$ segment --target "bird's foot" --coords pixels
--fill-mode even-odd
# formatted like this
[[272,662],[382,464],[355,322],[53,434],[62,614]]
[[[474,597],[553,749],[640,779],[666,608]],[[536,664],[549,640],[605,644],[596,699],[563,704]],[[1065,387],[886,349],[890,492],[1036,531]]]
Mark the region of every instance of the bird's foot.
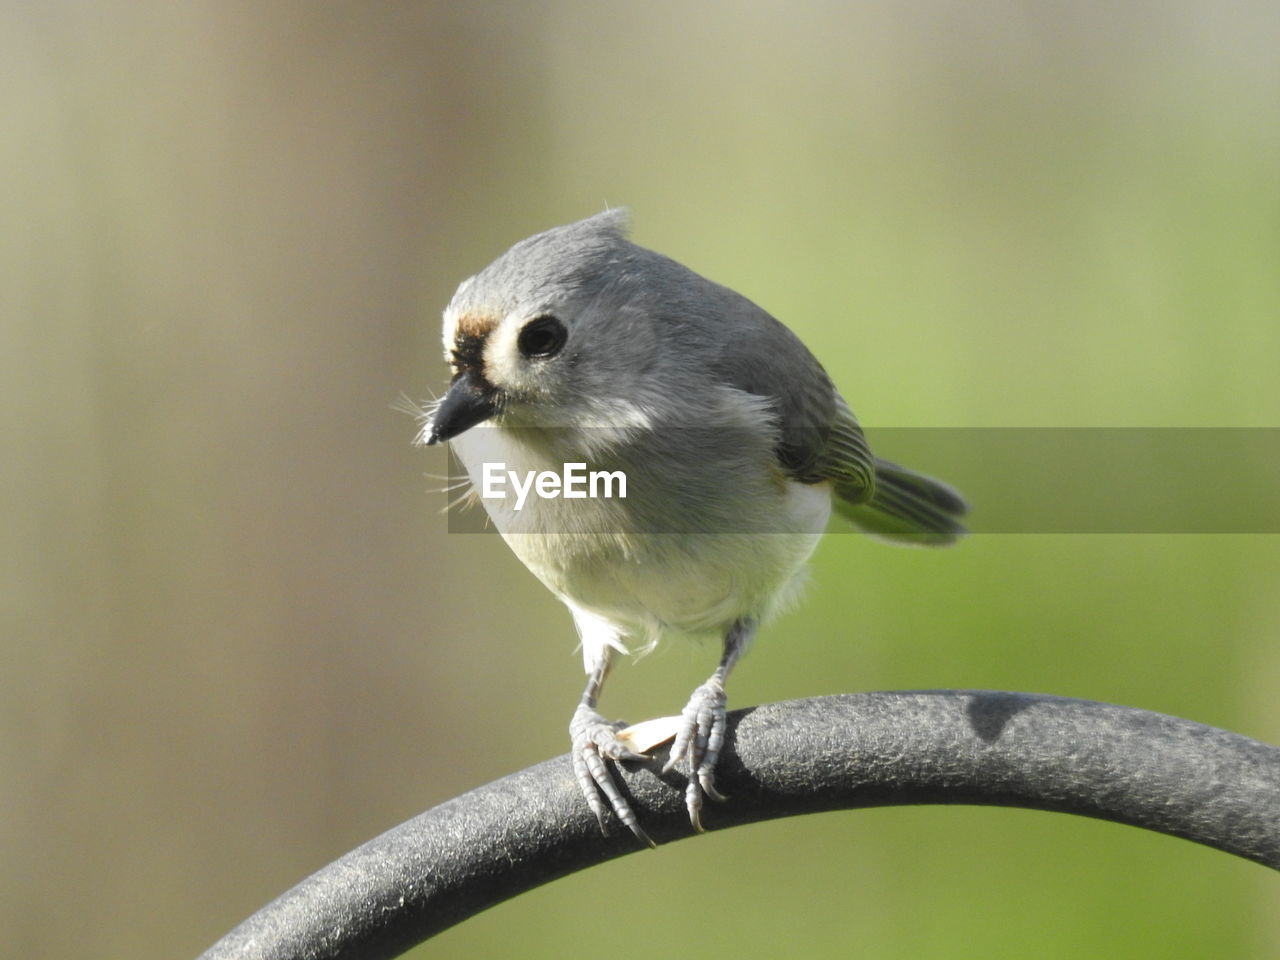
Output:
[[575,776],[587,802],[600,824],[601,830],[605,831],[605,800],[619,820],[630,829],[635,836],[650,847],[656,847],[655,843],[641,827],[631,806],[619,790],[608,767],[607,761],[644,761],[648,758],[629,749],[618,737],[618,731],[625,727],[623,722],[608,722],[598,713],[585,705],[579,705],[571,721],[572,757]]
[[724,740],[726,725],[726,696],[723,684],[719,679],[713,678],[696,689],[682,712],[678,732],[663,772],[671,771],[682,759],[688,764],[689,776],[686,792],[686,805],[692,825],[701,833],[704,829],[700,817],[704,796],[720,802],[726,799],[715,787],[714,772]]

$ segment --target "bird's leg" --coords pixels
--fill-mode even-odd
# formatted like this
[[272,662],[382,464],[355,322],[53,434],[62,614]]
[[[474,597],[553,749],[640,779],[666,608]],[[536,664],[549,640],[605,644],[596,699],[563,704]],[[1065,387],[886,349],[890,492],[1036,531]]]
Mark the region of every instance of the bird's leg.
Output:
[[682,713],[679,728],[663,772],[671,771],[682,758],[688,761],[689,779],[686,789],[686,804],[692,824],[697,831],[703,831],[700,815],[704,795],[718,801],[726,799],[714,786],[714,772],[724,740],[726,723],[726,696],[724,684],[728,675],[747,647],[756,630],[755,621],[745,619],[735,622],[724,638],[724,651],[718,667],[709,679],[695,690]]
[[605,809],[601,793],[619,820],[629,828],[636,837],[652,848],[657,845],[640,826],[637,818],[626,798],[622,796],[605,761],[632,760],[643,761],[647,758],[628,749],[616,736],[626,723],[606,721],[595,709],[601,689],[610,669],[611,651],[606,648],[592,669],[580,703],[570,723],[574,772],[585,799],[605,832]]

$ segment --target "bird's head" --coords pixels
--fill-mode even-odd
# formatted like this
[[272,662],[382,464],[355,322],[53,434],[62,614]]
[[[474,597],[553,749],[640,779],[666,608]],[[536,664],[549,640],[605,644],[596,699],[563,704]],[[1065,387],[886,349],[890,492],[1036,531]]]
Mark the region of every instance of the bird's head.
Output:
[[586,220],[553,229],[524,240],[460,286],[444,314],[444,348],[452,373],[451,385],[422,432],[425,444],[440,443],[487,421],[504,427],[563,428],[638,426],[656,392],[651,372],[657,352],[649,259],[658,256],[631,244],[625,237],[626,210],[612,210]]

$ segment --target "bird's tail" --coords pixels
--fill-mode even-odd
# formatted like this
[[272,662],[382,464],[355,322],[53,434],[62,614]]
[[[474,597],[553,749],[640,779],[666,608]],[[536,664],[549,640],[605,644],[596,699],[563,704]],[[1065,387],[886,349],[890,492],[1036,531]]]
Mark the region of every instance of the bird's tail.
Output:
[[858,503],[845,499],[837,482],[835,505],[838,511],[863,531],[899,543],[926,546],[945,546],[955,542],[967,531],[958,519],[968,511],[968,504],[954,488],[940,481],[877,458],[874,494],[869,499]]

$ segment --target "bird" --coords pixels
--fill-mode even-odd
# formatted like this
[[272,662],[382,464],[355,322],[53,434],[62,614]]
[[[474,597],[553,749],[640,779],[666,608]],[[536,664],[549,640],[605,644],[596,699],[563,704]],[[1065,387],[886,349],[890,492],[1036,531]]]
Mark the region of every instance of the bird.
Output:
[[[948,484],[874,456],[856,417],[820,363],[792,331],[746,297],[630,240],[628,209],[616,208],[524,239],[459,286],[443,314],[443,343],[452,378],[443,397],[421,409],[419,444],[449,443],[490,518],[518,558],[569,609],[579,637],[587,683],[569,727],[575,780],[604,831],[609,811],[644,844],[655,845],[613,777],[611,763],[647,760],[596,707],[616,655],[644,651],[671,637],[716,637],[722,654],[713,673],[694,690],[677,720],[665,771],[688,772],[684,800],[691,826],[701,832],[704,800],[724,801],[714,776],[726,736],[726,680],[765,622],[790,601],[833,511],[859,529],[893,543],[946,546],[963,537],[967,501]],[[587,477],[611,477],[613,490],[589,489]]]

